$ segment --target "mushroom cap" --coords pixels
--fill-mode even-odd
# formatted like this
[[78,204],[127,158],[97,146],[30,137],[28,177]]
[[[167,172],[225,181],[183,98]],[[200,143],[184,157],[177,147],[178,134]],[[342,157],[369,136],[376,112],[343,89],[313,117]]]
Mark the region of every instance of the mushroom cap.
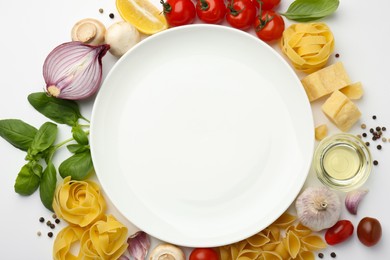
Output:
[[140,41],[140,35],[138,30],[134,26],[129,23],[124,21],[120,21],[113,24],[106,30],[105,38],[105,42],[110,45],[110,53],[117,57],[120,57],[124,54],[131,48]]
[[183,251],[178,247],[170,244],[161,244],[156,247],[153,250],[150,254],[150,260],[185,260],[185,255]]
[[99,45],[103,43],[104,43],[104,38],[106,30],[105,26],[99,21],[95,19],[91,18],[87,18],[77,22],[73,27],[71,33],[71,37],[73,41],[78,41],[89,44],[94,45]]

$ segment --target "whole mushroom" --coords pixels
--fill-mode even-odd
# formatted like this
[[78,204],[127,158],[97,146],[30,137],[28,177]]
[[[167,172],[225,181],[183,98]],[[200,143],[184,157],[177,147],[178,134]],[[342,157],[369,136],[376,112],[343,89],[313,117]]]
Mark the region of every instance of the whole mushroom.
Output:
[[104,38],[106,30],[105,26],[99,21],[95,19],[89,18],[84,19],[79,21],[73,26],[71,34],[72,41],[79,41],[88,44],[95,45],[99,45],[103,43],[104,43]]
[[180,248],[170,244],[161,244],[156,247],[153,250],[150,254],[150,260],[185,260],[185,255],[183,251]]
[[138,31],[134,26],[129,23],[124,21],[120,21],[113,24],[106,30],[105,38],[105,42],[110,45],[110,53],[117,57],[120,57],[128,51],[132,47],[140,41],[140,35]]

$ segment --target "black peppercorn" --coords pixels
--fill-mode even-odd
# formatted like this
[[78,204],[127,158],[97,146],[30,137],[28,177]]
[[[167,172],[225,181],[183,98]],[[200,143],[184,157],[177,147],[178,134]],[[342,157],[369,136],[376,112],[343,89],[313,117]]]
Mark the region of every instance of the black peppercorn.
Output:
[[377,118],[376,115],[373,115],[372,118],[373,119],[375,120]]
[[365,143],[367,147],[368,146],[371,144],[368,142]]
[[376,129],[376,131],[380,131],[381,129],[381,127],[377,126]]
[[46,224],[48,226],[50,226],[52,224],[51,221],[47,221]]
[[50,227],[52,229],[56,228],[55,227],[55,224],[51,224]]
[[47,236],[48,234],[48,237],[52,238],[50,237],[53,237],[53,233],[52,232],[48,232]]
[[363,137],[367,137],[367,134],[365,133],[362,134]]
[[382,127],[382,131],[386,131],[386,127]]
[[373,163],[374,165],[378,165],[380,163],[376,160],[374,160]]
[[337,253],[333,252],[329,255],[333,258],[336,258],[336,254]]
[[40,217],[39,220],[42,224],[45,220],[43,217]]
[[60,219],[56,219],[55,222],[57,224],[61,223],[60,222]]
[[318,253],[318,257],[322,259],[324,256],[324,254],[322,253]]
[[115,17],[113,13],[110,13],[109,16],[112,20],[114,17]]
[[377,149],[380,150],[382,149],[382,146],[381,145],[377,145]]
[[369,133],[374,133],[374,129],[372,128],[371,127],[369,131],[371,132]]

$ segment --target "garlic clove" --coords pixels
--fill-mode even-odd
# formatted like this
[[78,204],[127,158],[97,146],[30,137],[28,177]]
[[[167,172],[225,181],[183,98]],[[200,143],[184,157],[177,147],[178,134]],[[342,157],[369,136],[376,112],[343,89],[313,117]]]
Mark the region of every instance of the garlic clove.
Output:
[[305,226],[309,228],[314,231],[319,231],[330,227],[334,225],[338,220],[340,216],[341,212],[341,203],[339,198],[337,194],[329,189],[325,187],[308,187],[299,195],[297,199],[295,204],[299,221]]
[[78,41],[89,44],[94,45],[98,45],[103,43],[106,30],[105,26],[99,21],[95,19],[89,18],[78,21],[74,26],[73,26],[71,34],[72,41]]
[[348,211],[349,212],[354,215],[356,215],[359,204],[368,192],[368,190],[355,190],[348,193],[347,194],[345,198],[345,205]]

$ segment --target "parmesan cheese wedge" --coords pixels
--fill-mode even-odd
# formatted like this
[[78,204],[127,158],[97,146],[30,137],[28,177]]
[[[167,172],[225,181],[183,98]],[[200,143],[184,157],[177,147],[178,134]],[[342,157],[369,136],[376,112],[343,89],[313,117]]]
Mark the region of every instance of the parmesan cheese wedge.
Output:
[[336,90],[325,102],[322,107],[324,114],[341,130],[345,132],[349,130],[359,119],[361,115],[361,113],[358,108],[347,96],[340,92],[341,91]]
[[334,64],[322,69],[307,76],[301,80],[303,86],[305,90],[310,102],[314,101],[326,95],[330,94],[335,91],[350,85],[351,81],[342,63],[338,62]]

